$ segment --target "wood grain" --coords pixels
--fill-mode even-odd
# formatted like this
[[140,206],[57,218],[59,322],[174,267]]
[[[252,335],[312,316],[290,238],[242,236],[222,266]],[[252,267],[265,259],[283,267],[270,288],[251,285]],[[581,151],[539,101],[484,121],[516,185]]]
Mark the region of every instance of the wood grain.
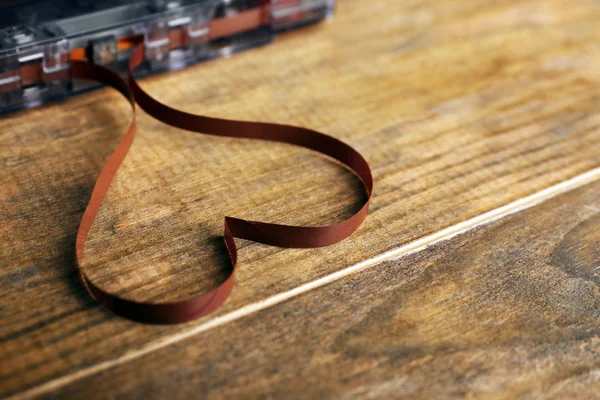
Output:
[[69,385],[55,394],[61,398],[240,398],[476,398],[499,399],[530,398],[597,398],[600,386],[600,181],[560,196],[538,206],[474,230],[410,256],[382,264],[269,309]]
[[[271,46],[142,81],[145,88],[162,100],[187,111],[217,116],[290,123],[318,129],[345,140],[362,152],[372,165],[376,184],[372,210],[363,228],[343,243],[322,249],[286,250],[241,242],[241,268],[234,294],[216,316],[326,275],[539,190],[600,165],[600,25],[600,6],[597,2],[537,1],[380,1],[370,5],[356,0],[341,2],[333,22],[282,36]],[[16,393],[115,357],[208,320],[172,327],[138,325],[114,316],[97,307],[82,288],[73,261],[75,231],[97,174],[130,118],[125,102],[112,92],[104,90],[3,118],[0,136],[0,291],[0,396]],[[218,283],[226,257],[220,239],[223,214],[282,223],[325,224],[343,219],[360,203],[360,186],[353,176],[324,158],[289,146],[212,138],[171,129],[142,114],[139,121],[139,136],[114,183],[90,235],[86,269],[95,281],[130,298],[168,301],[201,292]]]

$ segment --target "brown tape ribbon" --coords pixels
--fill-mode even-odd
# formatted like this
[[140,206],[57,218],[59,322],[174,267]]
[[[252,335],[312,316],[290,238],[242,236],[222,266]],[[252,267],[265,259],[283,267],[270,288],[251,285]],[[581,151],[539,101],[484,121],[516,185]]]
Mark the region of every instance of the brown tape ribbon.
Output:
[[[220,119],[196,115],[174,109],[154,99],[141,88],[131,74],[144,60],[144,45],[137,45],[129,62],[129,83],[107,68],[84,61],[72,61],[72,77],[95,80],[106,84],[120,91],[130,102],[133,112],[132,121],[124,137],[108,160],[97,180],[79,227],[76,243],[76,255],[82,278],[92,296],[103,305],[117,314],[139,322],[168,324],[180,323],[195,319],[212,312],[224,302],[232,291],[237,263],[237,253],[234,237],[275,246],[293,248],[309,248],[329,245],[341,241],[353,233],[362,223],[367,216],[373,185],[371,173],[368,163],[356,150],[336,138],[305,128],[277,124]],[[95,285],[82,269],[84,248],[88,234],[110,185],[133,142],[136,130],[135,108],[137,104],[151,116],[171,126],[195,132],[219,136],[275,141],[303,147],[326,155],[344,164],[360,178],[369,197],[360,210],[348,219],[333,225],[317,227],[291,226],[240,219],[226,216],[224,220],[224,237],[233,267],[227,279],[211,292],[177,302],[165,303],[151,303],[129,300],[110,293]]]

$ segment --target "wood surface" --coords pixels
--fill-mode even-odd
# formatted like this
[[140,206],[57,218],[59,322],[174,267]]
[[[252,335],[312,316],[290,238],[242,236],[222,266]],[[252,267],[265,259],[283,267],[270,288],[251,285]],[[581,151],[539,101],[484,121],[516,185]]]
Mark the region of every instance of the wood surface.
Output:
[[[333,21],[280,37],[267,47],[144,80],[142,85],[160,100],[190,112],[225,117],[296,124],[320,130],[349,142],[371,162],[375,180],[373,204],[367,221],[355,235],[340,244],[320,249],[290,250],[240,242],[240,270],[233,296],[214,314],[189,324],[168,327],[141,325],[119,318],[97,306],[83,289],[73,260],[76,229],[97,175],[130,120],[127,103],[112,91],[102,90],[0,119],[0,294],[0,396],[54,388],[83,372],[161,341],[168,343],[207,321],[305,284],[600,166],[600,23],[600,4],[593,1],[377,1],[341,0]],[[352,175],[327,159],[289,146],[208,137],[170,128],[140,113],[137,138],[90,233],[86,270],[96,282],[131,299],[165,301],[179,299],[211,288],[222,278],[226,259],[221,236],[223,215],[285,223],[321,225],[341,220],[361,203],[360,185]]]
[[187,398],[409,398],[483,398],[494,399],[537,398],[598,398],[600,387],[600,181],[555,198],[539,206],[487,225],[409,256],[384,263],[261,312],[100,373],[64,387],[56,395],[61,398],[103,398],[152,399],[169,398],[174,394]]

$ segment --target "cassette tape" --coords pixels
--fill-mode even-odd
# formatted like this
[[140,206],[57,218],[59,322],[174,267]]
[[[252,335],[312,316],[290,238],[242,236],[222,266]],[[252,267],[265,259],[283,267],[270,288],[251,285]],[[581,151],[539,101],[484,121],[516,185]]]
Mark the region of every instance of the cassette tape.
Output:
[[179,1],[157,0],[134,1],[114,0],[95,1],[89,0],[44,0],[0,9],[0,114],[34,106],[94,88],[91,83],[70,79],[70,61],[76,59],[106,66],[124,75],[127,71],[127,64],[136,43],[143,41],[145,50],[144,64],[135,74],[143,75],[177,69],[205,60],[229,55],[242,50],[269,43],[277,33],[319,22],[333,15],[336,0],[183,0]]

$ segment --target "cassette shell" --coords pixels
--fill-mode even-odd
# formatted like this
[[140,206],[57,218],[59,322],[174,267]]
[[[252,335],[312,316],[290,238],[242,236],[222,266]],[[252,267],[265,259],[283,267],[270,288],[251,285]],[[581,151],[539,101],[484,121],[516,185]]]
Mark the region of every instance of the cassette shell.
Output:
[[177,69],[208,59],[227,56],[240,51],[269,43],[277,33],[322,21],[333,14],[336,0],[196,0],[174,1],[154,0],[131,2],[123,0],[90,1],[80,0],[74,5],[72,0],[45,1],[0,10],[0,114],[23,108],[31,107],[95,88],[97,84],[70,79],[70,60],[82,59],[109,67],[125,76],[128,62],[135,43],[145,42],[145,64],[135,73],[140,76]]

